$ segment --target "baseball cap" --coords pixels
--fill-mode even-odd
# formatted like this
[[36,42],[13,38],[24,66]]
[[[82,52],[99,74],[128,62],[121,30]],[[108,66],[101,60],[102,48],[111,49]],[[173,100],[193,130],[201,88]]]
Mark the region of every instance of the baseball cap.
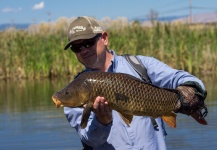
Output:
[[99,24],[94,18],[89,17],[85,16],[80,16],[82,17],[79,17],[73,21],[71,23],[68,28],[68,41],[69,41],[66,45],[64,49],[65,50],[67,50],[72,42],[81,39],[90,39],[97,35],[98,33],[102,33],[103,31],[102,27]]

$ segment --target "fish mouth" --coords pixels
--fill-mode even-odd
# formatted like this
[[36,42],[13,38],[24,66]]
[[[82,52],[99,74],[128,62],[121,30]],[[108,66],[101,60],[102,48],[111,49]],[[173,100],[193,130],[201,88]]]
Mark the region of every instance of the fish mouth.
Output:
[[60,101],[54,97],[52,97],[52,99],[57,108],[62,107],[64,106],[61,101]]
[[74,107],[82,108],[86,106],[87,102],[85,103],[80,103],[82,104],[75,106],[69,105],[68,106],[66,102],[65,105],[59,100],[54,97],[56,96],[52,96],[52,99],[57,108],[66,106],[67,107],[76,108]]

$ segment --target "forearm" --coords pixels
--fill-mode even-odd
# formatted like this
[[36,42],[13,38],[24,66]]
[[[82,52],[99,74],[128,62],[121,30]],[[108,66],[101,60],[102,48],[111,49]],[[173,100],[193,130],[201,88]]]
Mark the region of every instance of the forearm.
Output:
[[97,120],[95,116],[92,117],[94,118],[90,118],[91,120],[92,121],[88,121],[88,124],[86,128],[84,129],[79,128],[79,129],[78,133],[82,141],[89,145],[89,146],[96,147],[101,145],[105,143],[106,142],[108,137],[110,133],[110,128],[111,130],[112,123],[105,125],[101,123]]
[[148,74],[153,84],[160,87],[171,88],[175,89],[176,88],[180,85],[188,81],[191,81],[199,83],[203,90],[206,90],[202,81],[196,77],[185,71],[181,70],[174,69],[169,66],[166,64],[154,58],[150,57],[146,57],[145,59],[142,59],[144,64],[147,69]]
[[109,135],[111,127],[112,124],[105,125],[99,122],[96,118],[94,114],[95,113],[91,113],[90,118],[89,116],[87,127],[83,129],[80,128],[80,125],[82,113],[83,109],[79,108],[71,108],[65,107],[64,110],[64,112],[68,121],[73,128],[75,128],[79,135],[81,140],[90,146],[95,147],[100,145],[106,142],[106,140]]

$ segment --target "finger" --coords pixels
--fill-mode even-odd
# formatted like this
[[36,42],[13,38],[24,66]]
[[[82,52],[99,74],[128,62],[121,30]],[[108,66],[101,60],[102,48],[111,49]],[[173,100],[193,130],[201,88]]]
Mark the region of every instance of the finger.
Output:
[[105,106],[104,105],[105,109],[104,107],[105,111],[106,112],[108,113],[111,112],[111,110],[109,106],[108,107],[108,102],[106,100],[104,104]]
[[99,96],[97,97],[96,98],[93,105],[93,110],[96,114],[98,112],[100,104],[100,97]]
[[100,103],[99,111],[103,113],[104,111],[105,113],[105,106],[104,101],[105,101],[104,97],[100,97],[100,101],[99,105]]

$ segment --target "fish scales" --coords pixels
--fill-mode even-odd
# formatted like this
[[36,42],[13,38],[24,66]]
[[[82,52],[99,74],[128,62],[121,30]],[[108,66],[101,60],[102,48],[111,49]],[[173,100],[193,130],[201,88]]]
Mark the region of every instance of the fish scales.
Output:
[[108,101],[110,106],[118,111],[128,114],[140,115],[145,116],[145,115],[158,117],[159,116],[166,115],[174,110],[177,101],[179,96],[175,90],[174,91],[163,89],[157,87],[144,82],[132,76],[125,74],[117,73],[91,72],[81,75],[81,77],[90,87],[92,96],[90,97],[103,96]]
[[[105,97],[111,109],[118,111],[121,117],[128,126],[132,122],[133,115],[142,116],[162,117],[162,118],[168,125],[172,127],[176,127],[176,114],[173,113],[177,102],[181,97],[177,90],[160,88],[140,80],[133,76],[127,74],[121,73],[95,72],[85,72],[80,74],[76,79],[69,83],[66,87],[59,91],[53,94],[52,98],[57,107],[61,106],[72,107],[84,107],[80,125],[83,129],[87,126],[88,119],[93,108],[93,104],[97,96]],[[202,118],[200,110],[197,110],[190,115],[199,123],[207,126],[207,122],[203,116]]]

